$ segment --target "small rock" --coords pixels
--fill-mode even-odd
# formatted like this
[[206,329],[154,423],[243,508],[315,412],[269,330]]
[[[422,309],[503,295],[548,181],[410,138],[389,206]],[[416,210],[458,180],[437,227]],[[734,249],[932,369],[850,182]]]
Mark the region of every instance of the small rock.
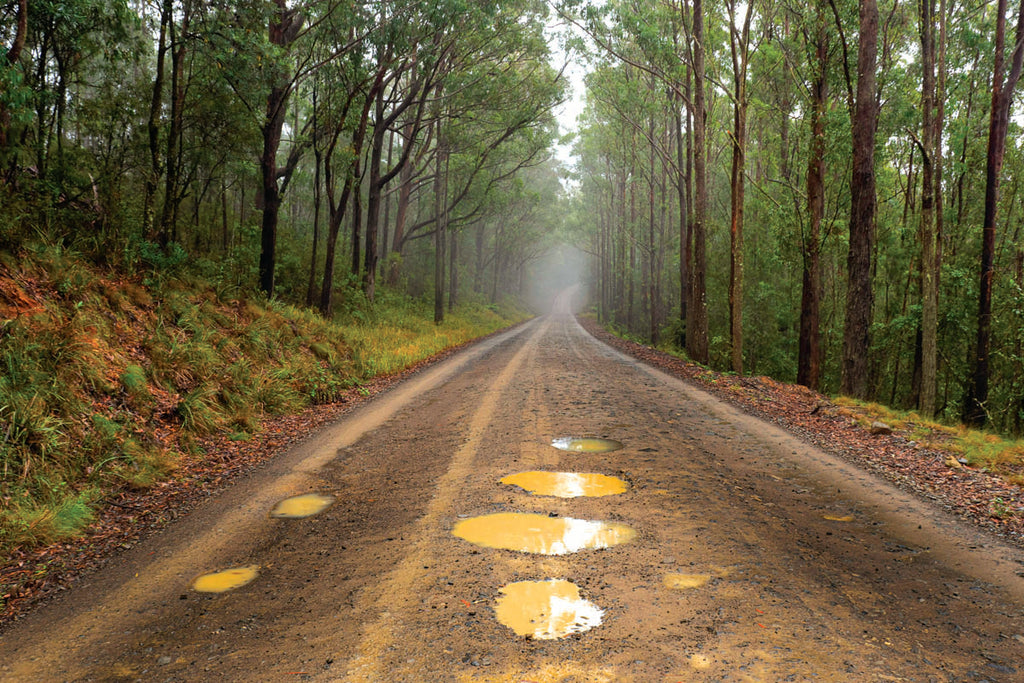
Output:
[[161,666],[165,666],[171,664],[172,660],[171,656],[165,656],[158,657],[157,664]]
[[870,433],[874,435],[888,435],[894,433],[891,427],[884,423],[879,421],[876,421],[871,424]]
[[953,456],[948,456],[944,462],[946,466],[955,469],[959,469],[964,466]]

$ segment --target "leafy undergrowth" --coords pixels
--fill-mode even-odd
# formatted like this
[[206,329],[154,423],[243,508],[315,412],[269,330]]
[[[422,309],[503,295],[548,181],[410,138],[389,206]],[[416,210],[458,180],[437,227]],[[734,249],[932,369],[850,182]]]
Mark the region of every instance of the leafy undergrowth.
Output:
[[174,476],[183,460],[203,457],[203,438],[220,433],[238,442],[250,439],[267,417],[295,413],[311,405],[328,404],[376,376],[397,372],[438,351],[490,333],[526,316],[518,310],[504,316],[482,306],[469,307],[436,326],[428,305],[387,293],[374,305],[350,306],[345,318],[334,323],[302,308],[254,297],[223,298],[209,285],[188,277],[129,277],[98,271],[73,255],[56,247],[40,247],[15,255],[0,253],[0,554],[79,535],[105,503],[124,490],[144,491]]

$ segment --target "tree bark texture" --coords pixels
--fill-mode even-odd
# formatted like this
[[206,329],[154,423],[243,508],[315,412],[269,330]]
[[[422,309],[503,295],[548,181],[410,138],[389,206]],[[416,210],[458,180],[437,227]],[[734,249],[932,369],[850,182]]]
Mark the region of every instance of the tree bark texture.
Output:
[[874,155],[878,110],[876,95],[877,46],[879,25],[878,7],[875,0],[861,0],[855,113],[852,125],[853,155],[851,185],[851,211],[849,225],[849,248],[847,262],[848,284],[842,358],[841,393],[865,400],[869,394],[868,359],[873,301],[871,264],[876,206]]
[[811,135],[806,182],[809,226],[804,245],[798,361],[797,382],[814,390],[820,388],[821,364],[820,308],[822,295],[822,272],[820,252],[820,233],[824,213],[825,119],[827,94],[828,38],[822,4],[823,0],[819,0],[817,8],[817,30],[815,46],[815,74],[811,89]]
[[[277,230],[281,198],[278,176],[277,157],[286,116],[288,100],[293,90],[290,74],[282,74],[270,88],[262,130],[263,146],[260,159],[261,181],[261,191],[260,204],[262,208],[261,249],[259,264],[260,290],[273,297],[275,280]],[[302,25],[302,19],[295,9],[288,9],[286,0],[275,0],[276,7],[269,25],[269,39],[271,44],[287,50],[297,37]]]
[[923,415],[930,417],[934,415],[936,406],[938,351],[937,347],[938,291],[938,269],[934,201],[934,160],[937,144],[934,125],[935,75],[935,45],[934,0],[918,0],[920,9],[920,32],[922,52],[922,87],[921,98],[922,120],[922,185],[920,227],[919,236],[921,247],[921,299],[922,309],[921,332],[921,372],[919,408]]
[[706,224],[707,202],[706,167],[705,59],[703,0],[693,0],[693,35],[694,89],[693,98],[694,178],[694,208],[692,260],[689,274],[690,280],[688,311],[690,318],[687,327],[687,352],[692,360],[706,365],[709,361],[708,332],[708,316],[706,294]]

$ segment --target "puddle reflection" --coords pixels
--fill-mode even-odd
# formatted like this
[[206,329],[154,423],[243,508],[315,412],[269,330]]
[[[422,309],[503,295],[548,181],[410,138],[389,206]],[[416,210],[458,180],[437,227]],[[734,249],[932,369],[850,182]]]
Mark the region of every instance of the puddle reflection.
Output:
[[312,516],[324,511],[335,502],[335,497],[316,493],[310,493],[288,498],[277,503],[271,511],[270,516],[274,518],[300,519]]
[[500,589],[503,596],[498,599],[495,609],[497,619],[520,636],[544,640],[552,640],[562,638],[574,633],[580,633],[600,625],[604,611],[592,603],[580,597],[579,587],[565,580],[550,579],[545,581],[528,581],[512,583]]
[[633,538],[636,532],[629,526],[618,523],[551,517],[537,514],[519,513],[495,513],[459,521],[452,531],[455,536],[484,547],[548,555],[561,555],[576,552],[580,550],[605,548],[627,542]]
[[559,498],[596,497],[620,494],[627,490],[627,483],[619,478],[593,473],[571,473],[563,472],[531,471],[510,475],[502,478],[500,483],[517,486],[534,495],[561,497]]
[[238,588],[248,584],[258,576],[259,566],[247,566],[245,567],[237,567],[203,575],[196,578],[191,585],[193,591],[210,593],[219,593]]
[[584,437],[580,438],[570,437],[561,437],[553,440],[551,445],[556,448],[561,450],[573,452],[598,453],[617,451],[624,447],[621,442],[609,439],[594,437]]
[[843,522],[852,522],[855,518],[851,515],[840,516],[840,515],[827,514],[823,515],[823,519],[828,521]]

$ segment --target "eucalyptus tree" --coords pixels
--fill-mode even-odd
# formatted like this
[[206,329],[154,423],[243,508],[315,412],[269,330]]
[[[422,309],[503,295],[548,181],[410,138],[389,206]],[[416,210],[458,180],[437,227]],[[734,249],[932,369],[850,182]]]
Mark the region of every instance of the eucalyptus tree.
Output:
[[1013,46],[1011,51],[1009,69],[1006,69],[1005,41],[1007,0],[998,0],[996,8],[996,27],[988,142],[980,275],[979,304],[975,352],[969,397],[964,410],[964,419],[973,425],[984,425],[987,419],[989,388],[989,364],[992,318],[992,296],[995,271],[994,266],[998,201],[1013,94],[1024,67],[1024,1],[1019,6]]
[[876,0],[861,0],[856,79],[856,95],[852,120],[852,157],[851,206],[849,224],[849,251],[847,260],[848,286],[842,358],[842,393],[865,399],[868,394],[868,364],[873,293],[871,281],[871,262],[874,238],[876,199],[874,158],[878,113],[876,82],[879,15]]

